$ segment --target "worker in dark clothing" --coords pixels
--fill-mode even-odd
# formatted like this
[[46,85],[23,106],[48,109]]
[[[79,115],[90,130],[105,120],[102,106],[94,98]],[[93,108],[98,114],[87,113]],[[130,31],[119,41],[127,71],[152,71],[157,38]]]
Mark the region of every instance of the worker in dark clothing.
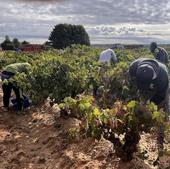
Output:
[[[154,102],[155,104],[160,106],[161,108],[163,105],[164,110],[169,114],[169,78],[168,71],[166,65],[159,62],[153,59],[152,59],[141,58],[136,60],[130,65],[129,72],[130,76],[134,78],[136,82],[137,86],[138,89],[142,91],[141,93],[143,93],[147,91],[151,91],[150,95],[149,97],[150,101]],[[158,150],[160,154],[161,154],[164,147],[163,145],[164,141],[164,126],[163,123],[160,127],[157,139],[158,143]]]
[[137,84],[138,89],[144,92],[149,92],[152,94],[149,99],[157,105],[158,105],[164,101],[166,97],[166,94],[168,89],[169,83],[169,79],[167,67],[163,64],[153,59],[151,59],[141,58],[136,60],[130,65],[129,72],[130,76],[135,78],[136,86]]
[[18,107],[19,112],[21,109],[22,111],[23,103],[23,96],[22,91],[17,85],[15,82],[11,82],[10,79],[14,77],[17,73],[27,73],[31,66],[30,64],[26,63],[14,63],[9,65],[4,68],[1,74],[2,84],[3,95],[3,99],[4,111],[8,111],[9,107],[9,103],[11,94],[12,89],[13,90],[16,96],[16,100]]
[[153,54],[156,60],[160,61],[161,63],[168,64],[169,62],[168,54],[166,50],[163,48],[158,46],[156,42],[152,42],[150,45],[150,50]]

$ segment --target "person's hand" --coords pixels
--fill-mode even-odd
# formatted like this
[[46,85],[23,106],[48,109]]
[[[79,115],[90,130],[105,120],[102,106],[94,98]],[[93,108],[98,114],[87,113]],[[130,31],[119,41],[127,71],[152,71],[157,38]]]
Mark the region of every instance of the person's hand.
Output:
[[165,108],[165,101],[163,101],[158,105],[158,109]]

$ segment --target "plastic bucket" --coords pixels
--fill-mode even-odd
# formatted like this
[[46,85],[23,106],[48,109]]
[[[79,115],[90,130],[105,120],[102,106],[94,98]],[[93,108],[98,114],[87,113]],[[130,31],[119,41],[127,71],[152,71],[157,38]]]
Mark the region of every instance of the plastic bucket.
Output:
[[[24,109],[30,107],[30,103],[29,99],[25,96],[24,95],[23,102],[23,107]],[[11,101],[12,105],[14,111],[18,111],[18,105],[16,99],[12,99]]]

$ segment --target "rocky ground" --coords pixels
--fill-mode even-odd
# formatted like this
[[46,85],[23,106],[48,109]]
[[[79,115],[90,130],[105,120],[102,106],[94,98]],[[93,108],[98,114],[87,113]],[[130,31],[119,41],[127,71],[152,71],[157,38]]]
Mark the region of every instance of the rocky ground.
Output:
[[[154,134],[143,134],[139,146],[140,153],[136,153],[133,160],[129,163],[122,163],[114,154],[114,148],[111,143],[103,139],[99,141],[90,138],[84,139],[78,138],[73,140],[68,133],[70,128],[79,126],[79,121],[75,119],[65,119],[59,118],[56,120],[48,105],[43,105],[38,107],[33,107],[25,112],[25,115],[19,115],[12,111],[7,112],[3,112],[1,107],[0,110],[0,169],[154,169],[158,168],[165,169],[170,169],[170,156],[164,155],[160,160],[159,167],[154,163],[157,157],[157,151],[156,140]],[[170,150],[170,143],[166,142],[165,147]],[[2,107],[2,92],[0,95],[0,102]]]

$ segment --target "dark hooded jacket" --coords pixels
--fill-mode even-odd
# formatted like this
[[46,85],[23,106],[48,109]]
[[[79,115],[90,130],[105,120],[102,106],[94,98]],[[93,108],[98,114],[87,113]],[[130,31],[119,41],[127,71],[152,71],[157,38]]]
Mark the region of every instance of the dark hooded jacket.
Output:
[[[149,90],[153,90],[155,91],[153,96],[151,97],[150,101],[151,101],[158,105],[159,104],[165,99],[167,90],[169,85],[169,78],[168,71],[167,67],[163,64],[159,62],[154,59],[152,59],[140,58],[131,63],[131,64],[129,68],[129,72],[130,76],[135,78],[137,87],[141,90],[144,91]],[[150,79],[152,80],[147,80],[147,77],[150,77],[151,73],[148,71],[145,72],[145,70],[142,72],[138,73],[141,68],[145,69],[145,67],[149,67],[146,69],[150,70],[154,70],[155,74],[156,74],[156,78]],[[141,79],[143,80],[140,80]]]

